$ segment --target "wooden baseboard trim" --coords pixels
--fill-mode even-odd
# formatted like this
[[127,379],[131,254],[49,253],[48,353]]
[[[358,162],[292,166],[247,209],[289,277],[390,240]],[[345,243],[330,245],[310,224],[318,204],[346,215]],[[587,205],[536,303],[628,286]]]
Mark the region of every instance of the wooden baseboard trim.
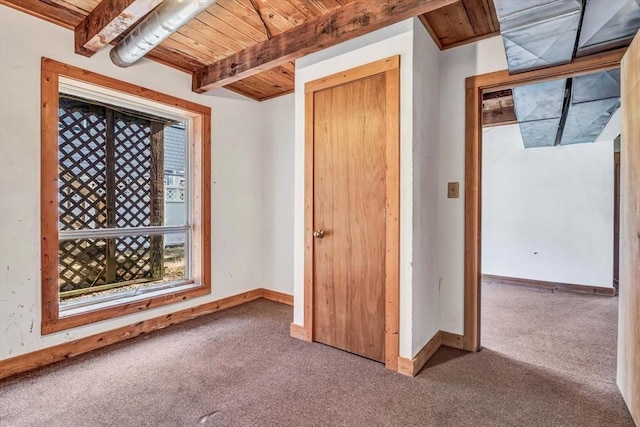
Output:
[[137,336],[210,314],[262,298],[286,304],[292,304],[292,296],[269,290],[259,288],[250,291],[165,315],[142,321],[131,325],[39,350],[0,361],[0,379],[5,378],[50,364],[113,344],[133,338]]
[[505,284],[522,286],[559,291],[606,296],[615,296],[616,294],[615,288],[573,284],[535,280],[493,275],[482,275],[482,281],[495,282]]
[[291,322],[290,327],[290,337],[309,342],[311,341],[308,336],[304,327],[304,326],[299,325]]
[[464,336],[444,331],[441,331],[442,345],[445,346],[454,348],[462,350],[464,349]]
[[440,347],[442,344],[442,334],[439,330],[430,341],[429,340],[413,359],[401,357],[398,358],[398,373],[411,377],[416,376]]
[[293,295],[287,294],[280,292],[268,289],[262,288],[262,298],[279,303],[288,305],[293,306]]

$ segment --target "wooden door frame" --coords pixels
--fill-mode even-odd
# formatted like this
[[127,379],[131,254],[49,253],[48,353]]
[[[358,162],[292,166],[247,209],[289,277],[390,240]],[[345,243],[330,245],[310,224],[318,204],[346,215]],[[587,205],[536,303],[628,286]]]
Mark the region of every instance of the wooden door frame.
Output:
[[400,174],[400,124],[399,119],[400,55],[391,57],[309,82],[305,86],[305,249],[304,274],[305,278],[304,293],[304,335],[307,341],[313,341],[314,303],[313,262],[314,184],[314,93],[320,91],[380,74],[385,74],[386,100],[386,138],[385,151],[386,165],[385,184],[386,188],[385,259],[385,367],[397,372],[399,351],[399,206]]
[[613,285],[617,294],[619,294],[620,253],[620,239],[621,217],[621,154],[619,151],[614,153],[614,255],[613,278]]
[[611,51],[576,59],[568,64],[527,72],[510,75],[506,70],[466,78],[465,129],[465,204],[464,309],[464,330],[463,349],[470,351],[479,351],[481,347],[480,336],[481,249],[481,213],[482,153],[482,95],[484,90],[501,90],[529,84],[582,75],[619,68],[626,48]]

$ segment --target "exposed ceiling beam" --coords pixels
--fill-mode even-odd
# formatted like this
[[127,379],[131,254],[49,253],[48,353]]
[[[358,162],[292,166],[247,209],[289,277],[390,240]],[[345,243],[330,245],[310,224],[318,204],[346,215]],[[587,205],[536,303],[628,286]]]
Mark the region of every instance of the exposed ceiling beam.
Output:
[[507,89],[490,92],[485,92],[483,95],[483,127],[493,126],[497,126],[517,123],[517,119],[514,108],[512,89]]
[[84,20],[77,25],[75,29],[75,52],[82,55],[89,57],[96,53],[123,33],[131,26],[162,2],[162,0],[102,0]]
[[429,12],[456,2],[458,0],[377,0],[373,2],[369,0],[357,0],[334,11],[318,17],[275,36],[269,40],[263,41],[225,58],[194,73],[192,86],[195,92],[202,93],[215,88],[221,87],[309,54],[329,47],[403,20]]
[[[0,5],[5,5],[19,11],[46,21],[64,28],[72,30],[83,20],[85,16],[77,12],[46,3],[40,0],[0,0]],[[160,46],[146,56],[148,58],[191,75],[198,66],[185,67],[184,65],[175,63],[175,58],[179,53],[169,51],[167,48]]]
[[483,127],[488,127],[506,125],[514,124],[518,123],[516,115],[513,106],[500,109],[489,110],[483,111]]

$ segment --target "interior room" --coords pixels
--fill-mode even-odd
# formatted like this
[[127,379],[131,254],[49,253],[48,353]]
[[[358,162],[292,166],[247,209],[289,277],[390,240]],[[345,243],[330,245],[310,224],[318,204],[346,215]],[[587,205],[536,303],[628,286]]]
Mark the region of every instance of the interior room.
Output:
[[616,294],[615,224],[619,224],[616,193],[616,141],[621,131],[619,68],[567,79],[559,79],[487,93],[483,96],[482,221],[482,347],[513,359],[552,369],[560,375],[567,375],[589,387],[605,386],[610,389],[616,377],[618,298]]
[[640,79],[640,3],[636,0],[383,0],[0,0],[0,424],[8,426],[129,425],[475,425],[634,426],[640,422],[639,294],[640,290]]

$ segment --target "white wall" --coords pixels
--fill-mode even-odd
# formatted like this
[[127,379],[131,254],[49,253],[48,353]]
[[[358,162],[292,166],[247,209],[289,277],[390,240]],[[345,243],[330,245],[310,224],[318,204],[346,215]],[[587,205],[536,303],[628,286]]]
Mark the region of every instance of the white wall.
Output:
[[294,181],[294,130],[295,96],[291,94],[261,103],[262,125],[262,170],[263,218],[262,222],[263,232],[263,264],[262,287],[293,295],[293,265]]
[[[112,329],[262,286],[259,267],[261,263],[262,208],[261,107],[257,102],[243,100],[224,92],[220,92],[226,98],[198,95],[191,92],[191,76],[147,60],[126,69],[111,65],[107,49],[89,59],[73,53],[73,32],[0,5],[0,343],[0,358],[6,358]],[[213,243],[212,253],[213,291],[211,295],[42,337],[40,333],[40,177],[40,59],[44,56],[212,107],[213,169],[212,199]]]
[[304,57],[296,61],[295,122],[294,219],[294,322],[303,326],[304,304],[304,113],[304,83],[329,75],[363,65],[395,55],[401,55],[401,111],[400,122],[401,156],[400,246],[400,356],[412,357],[412,293],[411,289],[412,271],[412,240],[413,208],[412,204],[413,186],[412,182],[413,96],[413,21],[410,19],[325,50]]
[[613,197],[614,191],[613,140],[598,143],[528,149],[524,148],[518,124],[485,129],[483,140],[482,273],[486,274],[582,285],[612,287],[613,265]]
[[[464,327],[464,191],[465,133],[465,78],[508,68],[501,36],[497,36],[467,45],[440,52],[440,124],[439,176],[440,180],[438,201],[439,235],[439,242],[442,282],[440,292],[440,330],[462,335]],[[447,199],[446,182],[460,182],[460,199]]]
[[438,174],[440,111],[439,105],[440,97],[439,50],[421,22],[416,18],[414,22],[413,61],[413,269],[412,288],[413,312],[412,327],[412,351],[414,356],[438,332],[440,319],[439,283],[440,273],[438,222],[438,195],[439,181]]

